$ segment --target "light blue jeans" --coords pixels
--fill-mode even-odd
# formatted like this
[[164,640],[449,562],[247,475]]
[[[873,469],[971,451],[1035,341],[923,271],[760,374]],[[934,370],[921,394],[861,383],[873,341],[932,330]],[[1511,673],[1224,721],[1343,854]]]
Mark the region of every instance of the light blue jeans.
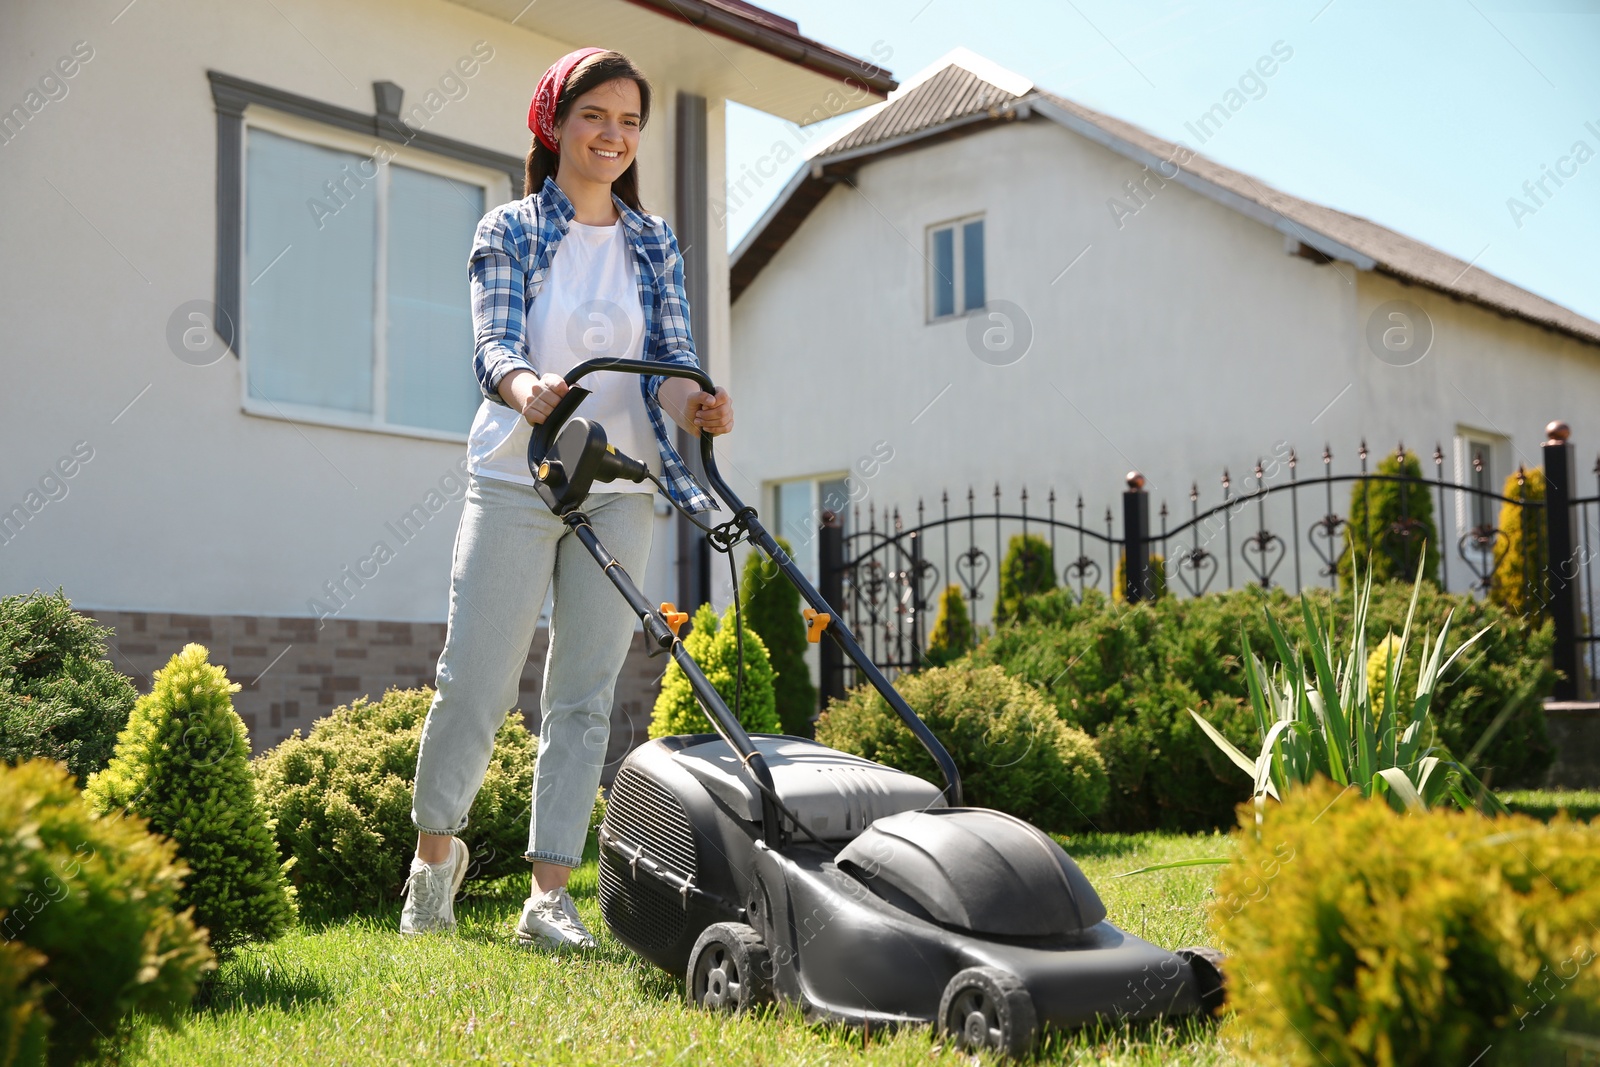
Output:
[[[492,753],[494,735],[519,698],[519,683],[548,588],[553,584],[553,605],[541,698],[542,721],[534,778],[527,858],[569,866],[578,866],[607,748],[614,687],[634,636],[634,614],[592,555],[538,497],[533,487],[504,480],[471,476],[454,548],[446,641],[437,666],[436,692],[423,727],[415,780],[412,819],[419,831],[453,835],[466,827],[469,809],[484,779]],[[653,496],[646,493],[595,493],[584,506],[599,540],[638,582],[649,558],[653,523]]]

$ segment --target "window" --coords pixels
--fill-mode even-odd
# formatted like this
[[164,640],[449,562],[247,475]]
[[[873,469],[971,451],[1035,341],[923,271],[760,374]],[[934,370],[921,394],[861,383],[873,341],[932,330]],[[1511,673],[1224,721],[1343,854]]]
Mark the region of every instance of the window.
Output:
[[[1496,494],[1502,493],[1504,477],[1509,472],[1504,466],[1509,450],[1509,441],[1501,435],[1459,427],[1456,439],[1456,476],[1458,484]],[[1481,526],[1494,527],[1498,525],[1500,502],[1472,493],[1458,493],[1456,522],[1462,534]]]
[[929,321],[967,313],[984,307],[986,300],[984,250],[984,219],[979,217],[940,225],[929,228]]
[[833,511],[839,515],[846,534],[849,528],[850,496],[848,479],[843,477],[786,481],[772,486],[773,505],[769,527],[774,536],[787,540],[796,565],[814,586],[820,583],[819,531],[823,510]]
[[476,225],[504,180],[489,170],[290,119],[252,111],[244,124],[240,350],[245,369],[244,406],[250,412],[459,440],[468,432],[481,397],[472,369],[473,335],[465,265]]

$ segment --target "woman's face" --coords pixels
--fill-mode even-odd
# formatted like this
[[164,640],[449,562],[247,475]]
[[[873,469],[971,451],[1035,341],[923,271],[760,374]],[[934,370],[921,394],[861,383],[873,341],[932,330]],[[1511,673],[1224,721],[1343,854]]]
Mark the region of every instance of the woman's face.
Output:
[[641,99],[638,83],[628,78],[616,78],[595,87],[578,98],[563,121],[556,128],[560,149],[560,169],[564,174],[587,181],[608,185],[622,175],[635,158],[642,124]]

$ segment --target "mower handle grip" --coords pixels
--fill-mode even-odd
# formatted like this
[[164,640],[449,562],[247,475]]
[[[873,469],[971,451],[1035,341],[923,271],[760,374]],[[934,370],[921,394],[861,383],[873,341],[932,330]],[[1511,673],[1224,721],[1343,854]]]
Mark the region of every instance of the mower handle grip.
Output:
[[[697,368],[651,360],[599,357],[581,362],[566,373],[564,380],[569,387],[543,422],[536,425],[529,443],[528,455],[530,470],[536,470],[548,452],[550,446],[582,401],[591,392],[577,384],[590,373],[603,370],[689,379],[697,383],[705,392],[714,393],[716,389],[708,375]],[[710,435],[701,434],[703,459],[710,454]]]

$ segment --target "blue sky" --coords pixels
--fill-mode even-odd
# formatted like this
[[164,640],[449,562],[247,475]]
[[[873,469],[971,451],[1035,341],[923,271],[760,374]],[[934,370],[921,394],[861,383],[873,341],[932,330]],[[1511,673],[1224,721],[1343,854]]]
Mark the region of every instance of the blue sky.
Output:
[[[963,0],[775,0],[764,5],[799,22],[801,33],[858,56],[889,55],[882,63],[901,81],[962,45],[1046,88],[1174,140],[1301,197],[1373,219],[1600,321],[1600,0],[1389,0],[1300,0],[1270,3],[1116,2],[1112,0],[1027,0],[979,5]],[[826,125],[802,131],[769,115],[730,104],[728,173],[771,153],[775,144],[814,144],[828,136]],[[1215,103],[1278,41],[1292,50],[1292,56],[1204,147],[1185,127]],[[782,173],[729,213],[730,247],[742,237],[788,180]],[[1573,154],[1579,140],[1595,155],[1580,164]],[[1559,166],[1568,173],[1559,186],[1547,174]],[[1524,205],[1515,217],[1507,200],[1515,197]]]

